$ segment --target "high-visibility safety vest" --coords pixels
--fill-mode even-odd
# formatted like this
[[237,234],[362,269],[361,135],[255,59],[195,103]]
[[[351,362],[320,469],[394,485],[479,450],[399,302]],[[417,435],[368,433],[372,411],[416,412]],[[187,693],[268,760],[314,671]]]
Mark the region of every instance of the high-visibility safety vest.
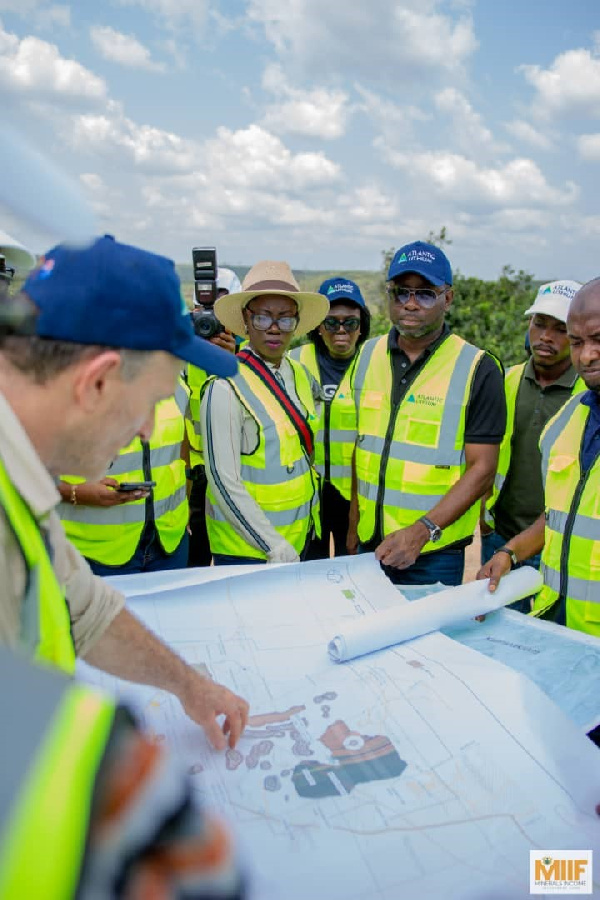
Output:
[[[356,412],[351,385],[351,375],[357,357],[355,356],[345,373],[331,401],[322,405],[315,442],[315,466],[321,477],[332,484],[346,500],[350,500],[351,494],[352,471],[351,467],[356,437]],[[316,380],[322,384],[322,380],[315,345],[311,342],[291,351],[290,356],[304,364]]]
[[[189,515],[186,485],[185,464],[181,457],[181,446],[184,436],[184,416],[188,403],[188,389],[180,382],[174,396],[160,402],[156,408],[155,428],[150,442],[146,445],[137,437],[121,451],[106,474],[122,482],[157,481],[151,496],[156,527],[162,547],[166,553],[171,553],[176,549],[184,534]],[[132,558],[140,540],[146,519],[146,499],[142,499],[109,507],[78,505],[62,502],[58,509],[67,536],[85,557],[106,565],[122,565]]]
[[204,464],[200,426],[200,410],[202,389],[208,377],[206,371],[191,364],[187,366],[186,380],[190,391],[189,408],[189,415],[185,423],[190,449],[190,468]]
[[[485,520],[488,525],[494,527],[493,509],[505,482],[510,466],[511,461],[513,436],[516,412],[516,406],[518,394],[526,366],[526,362],[512,367],[506,373],[505,384],[505,392],[507,411],[507,423],[504,437],[500,446],[498,464],[492,493],[485,505]],[[585,390],[585,384],[581,378],[577,378],[572,390],[573,395]]]
[[589,408],[580,402],[581,394],[568,401],[547,425],[540,439],[546,510],[545,542],[542,554],[541,567],[544,584],[534,603],[533,612],[540,614],[557,602],[565,605],[567,626],[600,637],[600,496],[598,488],[600,483],[600,459],[596,460],[587,472],[583,472],[580,463],[580,453],[585,428],[590,412]]
[[28,898],[63,900],[76,896],[84,859],[95,782],[113,722],[114,707],[99,694],[50,672],[27,666],[23,660],[0,650],[0,670],[2,683],[5,687],[0,696],[0,716],[5,724],[2,741],[2,775],[3,789],[0,793],[0,896],[5,900],[24,900]]
[[[387,335],[367,341],[361,349],[354,372],[353,383],[357,412],[356,464],[359,511],[358,535],[361,543],[367,543],[376,535],[378,524],[382,537],[412,524],[432,509],[462,476],[466,469],[464,441],[466,413],[476,367],[485,353],[451,333],[437,348],[425,364],[399,405],[392,410],[393,375]],[[479,502],[475,504],[456,521],[444,529],[441,539],[435,543],[427,542],[422,552],[427,553],[472,536],[477,525]]]
[[[263,511],[274,529],[293,546],[297,553],[301,553],[312,530],[320,537],[319,510],[319,476],[303,447],[294,426],[270,391],[258,376],[243,363],[234,377],[227,379],[241,403],[256,422],[258,430],[258,445],[252,452],[241,456],[241,477],[246,489]],[[266,560],[269,548],[259,533],[254,535],[260,550],[249,543],[231,526],[219,509],[209,483],[207,490],[207,528],[211,550],[215,554],[238,555]],[[318,422],[309,374],[302,364],[295,360],[290,359],[295,381],[296,394],[307,411],[308,423],[314,434],[318,426]],[[210,390],[214,379],[210,378],[205,389]],[[212,475],[218,479],[218,473],[213,471]],[[206,459],[207,470],[211,462]]]
[[20,613],[20,629],[18,644],[31,658],[52,664],[71,674],[75,667],[75,654],[69,612],[63,590],[59,584],[38,524],[31,510],[11,482],[3,465],[0,460],[0,502],[20,549],[26,568],[26,586]]

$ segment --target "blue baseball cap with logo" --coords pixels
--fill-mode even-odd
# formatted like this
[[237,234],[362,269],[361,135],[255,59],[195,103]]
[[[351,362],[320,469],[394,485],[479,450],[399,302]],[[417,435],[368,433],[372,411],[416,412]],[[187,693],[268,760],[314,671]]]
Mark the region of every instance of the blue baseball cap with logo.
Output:
[[39,309],[35,332],[39,337],[69,342],[143,351],[163,351],[209,372],[225,377],[235,374],[237,367],[235,356],[195,335],[190,315],[181,294],[180,282],[173,262],[165,257],[117,241],[107,234],[86,246],[60,244],[46,254],[40,266],[30,274],[22,289]]
[[356,283],[349,279],[341,277],[333,277],[324,281],[318,289],[318,293],[324,295],[331,303],[345,301],[356,305],[364,309],[367,307],[359,287]]
[[421,241],[416,241],[400,248],[395,254],[389,267],[387,279],[391,280],[406,273],[417,273],[434,285],[439,287],[445,284],[452,285],[453,281],[451,266],[444,252],[437,246]]

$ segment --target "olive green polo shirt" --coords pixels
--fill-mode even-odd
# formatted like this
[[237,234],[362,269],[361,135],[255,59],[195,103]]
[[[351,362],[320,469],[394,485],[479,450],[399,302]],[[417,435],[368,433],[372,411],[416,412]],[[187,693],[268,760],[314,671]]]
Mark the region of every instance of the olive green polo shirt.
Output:
[[531,357],[525,367],[517,395],[512,439],[510,467],[501,492],[494,508],[495,529],[506,541],[528,527],[538,518],[544,508],[544,492],[541,469],[541,456],[538,445],[541,432],[550,418],[554,416],[570,397],[578,375],[572,364],[553,384],[541,387],[536,378]]

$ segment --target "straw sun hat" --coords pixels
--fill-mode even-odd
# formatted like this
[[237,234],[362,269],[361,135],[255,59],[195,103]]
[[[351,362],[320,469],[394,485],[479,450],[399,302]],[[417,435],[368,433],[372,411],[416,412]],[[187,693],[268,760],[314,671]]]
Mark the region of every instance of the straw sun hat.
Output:
[[297,304],[299,321],[294,336],[306,334],[321,323],[329,311],[329,303],[326,297],[318,293],[302,292],[287,262],[261,261],[253,266],[244,278],[241,292],[224,295],[216,301],[214,308],[215,314],[221,323],[234,334],[243,335],[246,329],[242,311],[253,298],[268,295],[275,295],[289,297]]

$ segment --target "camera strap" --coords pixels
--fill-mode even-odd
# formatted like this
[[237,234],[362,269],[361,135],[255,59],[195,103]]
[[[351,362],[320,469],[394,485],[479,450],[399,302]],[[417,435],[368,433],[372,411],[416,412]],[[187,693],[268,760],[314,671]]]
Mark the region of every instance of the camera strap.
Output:
[[264,361],[247,350],[240,350],[237,355],[237,360],[248,366],[270,391],[286,414],[292,423],[299,437],[301,444],[309,459],[313,458],[314,446],[313,433],[306,419],[290,398],[286,390],[280,384]]

